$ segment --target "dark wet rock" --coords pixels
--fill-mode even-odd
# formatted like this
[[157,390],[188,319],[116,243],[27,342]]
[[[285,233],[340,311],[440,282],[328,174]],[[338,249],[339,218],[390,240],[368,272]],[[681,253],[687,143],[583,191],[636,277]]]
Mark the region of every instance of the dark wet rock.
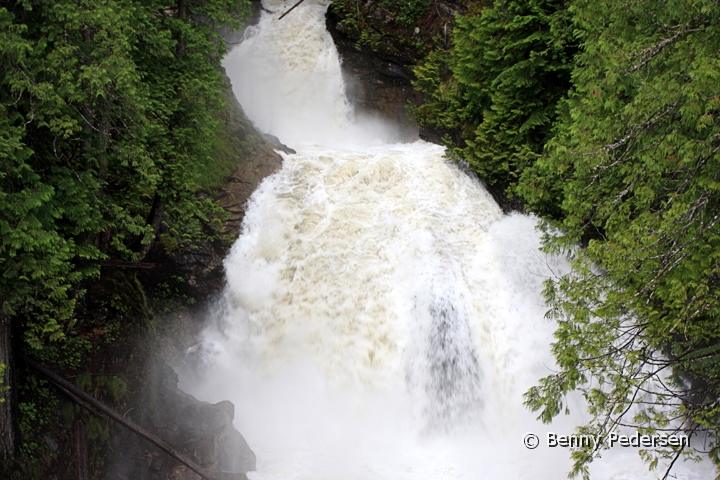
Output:
[[57,452],[59,449],[59,445],[50,435],[46,434],[43,437],[44,441],[53,452]]
[[420,129],[419,136],[422,140],[439,145],[444,145],[442,140],[445,133],[441,130],[436,128],[429,127],[425,127]]
[[240,234],[242,221],[244,217],[247,201],[262,180],[282,169],[282,157],[274,151],[273,146],[269,144],[263,144],[258,146],[252,155],[242,161],[238,169],[230,178],[226,186],[217,195],[218,202],[230,215],[223,225],[224,231],[236,237]]
[[413,137],[417,138],[417,126],[406,110],[408,101],[418,105],[423,97],[411,87],[411,82],[414,78],[411,66],[407,58],[379,54],[357,48],[356,40],[337,28],[340,19],[328,12],[326,25],[334,40],[340,56],[347,89],[348,99],[355,108],[356,114],[363,115],[376,116],[393,122],[402,128],[404,137],[409,140]]
[[261,0],[250,0],[251,16],[243,22],[243,27],[237,30],[229,28],[226,24],[217,28],[218,34],[225,40],[227,47],[232,48],[243,41],[245,27],[257,25],[256,24],[260,21],[261,11],[267,11],[267,9],[262,6]]
[[[245,472],[256,470],[256,457],[241,434],[233,426],[234,406],[229,400],[213,404],[200,401],[178,389],[178,378],[174,370],[161,360],[154,360],[141,397],[137,407],[128,413],[128,417],[154,434],[178,448],[183,454],[213,475],[217,480],[246,480]],[[126,435],[123,455],[115,469],[115,477],[153,480],[196,480],[200,477],[154,446],[132,435]]]
[[265,178],[280,170],[282,166],[282,157],[274,150],[274,146],[268,143],[257,145],[253,153],[241,159],[239,166],[216,196],[219,205],[227,212],[228,216],[222,226],[225,237],[211,242],[201,242],[181,249],[174,254],[172,261],[168,268],[185,279],[184,289],[187,295],[201,299],[207,298],[221,289],[224,281],[223,261],[233,242],[240,234],[248,200],[254,191]]
[[174,257],[174,270],[185,278],[185,292],[194,298],[205,299],[222,288],[224,277],[222,266],[222,261],[227,250],[223,241],[214,242],[204,242],[197,244],[190,248],[180,250]]
[[346,1],[336,1],[338,8],[330,8],[326,17],[328,29],[338,45],[338,39],[345,45],[348,40],[358,47],[384,59],[400,65],[414,65],[431,50],[437,48],[448,48],[451,43],[451,37],[456,15],[465,15],[473,0],[452,0],[434,1],[414,19],[409,21],[407,17],[403,18],[401,5],[399,1],[380,2],[363,0],[350,2]]
[[[516,196],[508,196],[508,186],[502,184],[488,185],[483,183],[485,188],[491,195],[495,201],[506,215],[514,212],[525,213],[525,205],[523,201]],[[477,179],[482,183],[482,181],[477,173],[467,170],[466,173]]]
[[295,150],[282,143],[279,138],[271,134],[263,133],[262,137],[277,150],[283,151],[284,153],[293,154],[297,153]]
[[[447,133],[428,127],[418,128],[405,107],[410,103],[416,106],[422,104],[423,95],[412,88],[413,68],[432,48],[449,48],[451,41],[451,34],[456,14],[464,15],[467,11],[470,0],[448,0],[435,2],[415,24],[404,23],[395,18],[392,6],[378,2],[360,1],[349,15],[362,15],[362,22],[350,22],[355,28],[347,27],[339,13],[331,7],[326,17],[326,25],[333,38],[342,61],[343,70],[348,88],[348,97],[358,113],[374,115],[393,121],[402,126],[405,139],[409,141],[411,136],[442,145],[442,137]],[[361,41],[363,30],[379,37],[372,47]]]

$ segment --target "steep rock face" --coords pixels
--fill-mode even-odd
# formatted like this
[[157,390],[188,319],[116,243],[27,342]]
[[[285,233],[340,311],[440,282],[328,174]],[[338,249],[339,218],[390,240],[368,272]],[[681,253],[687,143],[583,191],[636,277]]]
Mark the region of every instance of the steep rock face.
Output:
[[235,238],[239,235],[247,201],[263,179],[279,170],[282,166],[282,157],[275,151],[273,146],[267,143],[259,145],[253,153],[242,161],[237,171],[230,177],[226,186],[220,190],[217,196],[218,202],[230,215],[223,225],[224,232],[232,234]]
[[205,298],[221,289],[224,281],[224,273],[222,262],[232,244],[228,239],[234,239],[239,236],[247,202],[253,192],[264,178],[278,171],[282,166],[282,158],[269,143],[258,144],[253,152],[240,160],[239,167],[228,180],[226,185],[217,193],[216,198],[221,207],[227,212],[228,217],[223,224],[223,231],[227,238],[209,242],[204,242],[179,251],[174,255],[174,261],[180,274],[186,277],[188,292],[193,297]]
[[[234,405],[228,401],[211,404],[199,401],[178,389],[178,378],[173,369],[157,358],[149,369],[150,373],[141,400],[128,416],[157,436],[175,446],[185,455],[219,479],[230,480],[246,480],[245,472],[255,470],[256,457],[243,437],[233,426]],[[113,474],[114,478],[127,478],[147,480],[199,480],[200,477],[152,445],[125,431],[121,440],[121,458],[117,459]]]
[[[359,0],[336,0],[328,11],[326,18],[327,27],[334,40],[342,60],[350,100],[358,113],[375,115],[394,121],[403,126],[406,139],[417,132],[417,127],[406,107],[408,103],[416,106],[423,103],[423,95],[411,88],[414,78],[413,67],[433,49],[449,49],[455,14],[465,14],[470,0],[455,0],[428,2],[417,0],[412,2]],[[442,133],[423,127],[418,133],[421,139],[441,144]]]
[[424,57],[432,50],[439,48],[447,49],[450,45],[455,15],[462,15],[466,13],[472,0],[388,0],[384,1],[370,0],[335,0],[329,10],[327,15],[328,23],[336,31],[351,39],[358,48],[368,51],[401,65],[412,65]]
[[413,77],[411,59],[404,56],[394,55],[383,55],[364,49],[357,48],[355,39],[345,33],[340,23],[341,18],[330,9],[326,18],[326,25],[334,40],[342,62],[342,67],[347,87],[348,97],[357,114],[378,117],[389,120],[402,127],[402,136],[408,139],[417,138],[417,127],[406,109],[408,101],[418,105],[423,97],[411,87]]
[[256,25],[259,21],[263,7],[262,6],[262,0],[250,0],[250,16],[244,23],[243,29],[235,30],[231,29],[226,25],[220,26],[217,30],[219,34],[230,48],[238,44],[242,41],[244,33],[244,29],[250,26]]

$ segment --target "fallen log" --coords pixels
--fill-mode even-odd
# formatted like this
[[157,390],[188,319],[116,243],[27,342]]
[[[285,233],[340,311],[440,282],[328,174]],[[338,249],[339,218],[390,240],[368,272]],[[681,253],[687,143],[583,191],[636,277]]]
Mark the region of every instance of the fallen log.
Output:
[[171,445],[147,431],[130,420],[124,417],[70,382],[56,374],[46,367],[31,358],[25,357],[27,364],[43,375],[62,390],[72,399],[85,407],[90,406],[95,410],[103,413],[111,419],[127,428],[134,433],[153,444],[206,480],[217,480],[202,468],[186,457]]
[[278,18],[278,20],[281,20],[293,10],[302,3],[304,2],[304,0],[300,0],[295,4]]

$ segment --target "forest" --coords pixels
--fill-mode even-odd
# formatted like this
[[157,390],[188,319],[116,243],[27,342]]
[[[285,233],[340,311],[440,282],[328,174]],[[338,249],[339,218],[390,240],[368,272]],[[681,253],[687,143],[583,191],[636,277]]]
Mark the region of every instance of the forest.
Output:
[[[544,220],[546,250],[570,255],[573,273],[548,281],[544,293],[550,309],[547,316],[557,324],[553,349],[560,371],[543,379],[525,395],[526,405],[548,422],[565,411],[567,393],[581,391],[593,419],[580,431],[604,436],[621,426],[632,426],[645,433],[682,431],[705,439],[706,454],[718,463],[720,368],[719,236],[720,86],[720,5],[715,1],[660,1],[614,2],[526,0],[471,3],[468,14],[457,19],[449,55],[441,49],[434,50],[415,68],[417,88],[427,94],[427,102],[415,110],[419,123],[443,129],[451,157],[466,161],[487,185],[497,185]],[[574,474],[586,477],[588,465],[602,449],[588,448],[574,451]],[[670,450],[644,454],[650,467],[656,467],[660,456],[674,461],[693,456],[698,452]]]
[[[552,351],[559,369],[525,393],[525,405],[547,423],[568,411],[568,395],[580,391],[592,418],[578,432],[604,437],[628,425],[642,433],[683,433],[701,439],[702,450],[671,448],[640,452],[650,469],[669,463],[659,474],[667,479],[675,463],[707,456],[720,467],[720,117],[720,36],[720,3],[716,0],[645,0],[630,2],[575,0],[490,0],[460,2],[464,8],[452,18],[451,30],[430,28],[441,7],[439,0],[390,1],[336,0],[330,8],[360,47],[387,56],[401,49],[414,71],[413,87],[425,96],[422,104],[408,106],[420,127],[438,132],[451,159],[463,163],[520,210],[542,218],[545,251],[569,256],[573,272],[547,281],[544,293],[556,331]],[[113,340],[110,333],[100,340],[77,332],[135,330],[139,310],[121,293],[101,301],[87,293],[100,284],[115,285],[119,280],[111,266],[143,263],[152,247],[171,252],[191,243],[219,239],[225,214],[211,195],[235,169],[235,153],[247,147],[231,140],[223,122],[228,90],[219,64],[228,47],[217,32],[220,26],[238,27],[251,11],[247,0],[62,0],[0,0],[0,367],[2,382],[0,455],[7,478],[31,478],[51,461],[40,435],[61,402],[46,384],[30,374],[14,379],[8,367],[26,354],[65,372],[79,372]],[[589,478],[589,464],[603,452],[601,447],[589,446],[573,450],[573,477]],[[123,275],[120,282],[147,309],[140,284],[133,275]],[[395,29],[389,34],[373,26],[371,13],[381,11]],[[122,384],[109,380],[99,388],[108,398],[122,394]]]
[[[5,460],[3,478],[41,478],[39,472],[53,455],[41,437],[57,420],[57,409],[66,404],[44,380],[25,370],[11,373],[10,365],[21,365],[23,353],[64,372],[86,372],[91,359],[100,357],[122,335],[147,328],[148,312],[145,295],[132,267],[141,264],[152,247],[171,253],[186,245],[218,238],[225,214],[210,195],[237,167],[237,158],[245,146],[230,136],[226,119],[228,88],[220,64],[227,46],[217,33],[220,25],[236,29],[249,14],[249,2],[228,0],[162,2],[153,0],[26,1],[0,1],[0,270],[0,348],[3,377],[0,455]],[[112,399],[121,397],[127,385],[117,376],[94,378],[80,375],[79,383]]]

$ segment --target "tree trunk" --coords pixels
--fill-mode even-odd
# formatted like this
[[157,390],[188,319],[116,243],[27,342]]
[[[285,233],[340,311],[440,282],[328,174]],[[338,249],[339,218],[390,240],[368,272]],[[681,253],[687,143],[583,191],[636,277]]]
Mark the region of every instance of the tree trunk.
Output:
[[86,426],[81,421],[75,421],[74,426],[75,456],[76,458],[76,480],[90,480],[89,474],[88,457],[87,434]]
[[298,6],[302,3],[304,2],[304,0],[300,0],[295,4],[278,18],[278,20],[281,20]]
[[165,207],[165,203],[160,198],[156,192],[153,202],[147,221],[153,227],[153,236],[151,241],[145,245],[140,244],[140,252],[136,262],[141,262],[145,257],[152,247],[159,234]]
[[6,460],[14,457],[17,449],[17,441],[14,417],[13,412],[14,408],[14,374],[12,350],[12,337],[9,316],[2,311],[2,302],[0,302],[0,364],[4,365],[4,372],[1,379],[0,388],[0,460]]

